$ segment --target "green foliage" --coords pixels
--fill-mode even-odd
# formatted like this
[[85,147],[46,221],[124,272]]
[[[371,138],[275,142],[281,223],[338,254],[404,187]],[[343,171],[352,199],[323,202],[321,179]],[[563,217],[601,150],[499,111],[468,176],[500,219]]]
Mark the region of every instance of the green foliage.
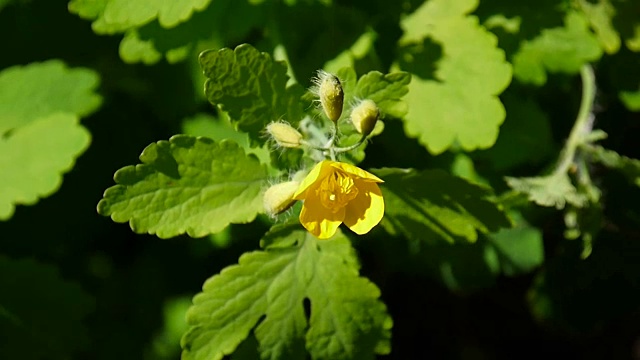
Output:
[[[59,188],[62,182],[62,173],[68,171],[73,167],[75,159],[86,150],[90,142],[90,136],[87,130],[79,124],[78,118],[73,115],[64,113],[60,113],[43,117],[11,132],[10,136],[0,138],[0,171],[3,175],[0,179],[0,220],[5,220],[11,217],[17,204],[33,205],[41,198],[51,195]],[[25,168],[25,162],[31,165]]]
[[[0,0],[0,29],[6,36],[0,61],[0,337],[0,359],[177,359],[280,359],[461,358],[512,359],[522,357],[543,358],[559,347],[568,358],[628,358],[634,346],[639,288],[640,155],[634,135],[638,131],[640,44],[640,8],[635,0],[546,0],[530,3],[501,0],[418,0],[414,1],[246,0],[76,0],[66,1]],[[354,164],[379,176],[385,211],[383,220],[364,235],[345,231],[323,242],[299,227],[301,210],[312,208],[290,194],[315,164],[327,158]],[[331,201],[362,210],[371,205],[366,195],[378,189],[360,181],[353,192],[348,179],[324,178],[311,195],[322,202],[313,215],[322,220],[341,216]],[[310,86],[319,68],[339,76],[345,105],[336,124],[328,119]],[[351,122],[352,109],[360,99],[372,99],[381,112],[372,134],[363,138]],[[291,141],[278,143],[265,126],[275,120],[290,123]],[[278,214],[262,215],[265,189],[283,181],[282,193],[269,192]],[[335,105],[341,93],[331,85]],[[138,165],[135,156],[145,146]]]
[[12,358],[19,353],[21,359],[67,359],[74,353],[87,347],[89,341],[84,322],[94,306],[92,298],[80,288],[78,284],[65,281],[54,267],[31,260],[13,260],[0,255],[0,289],[0,357],[5,358]]
[[[505,117],[504,107],[496,96],[509,85],[511,77],[511,67],[504,59],[504,52],[496,47],[498,40],[479,25],[476,17],[467,15],[478,4],[469,0],[446,1],[435,0],[427,2],[402,21],[402,26],[405,31],[400,43],[406,47],[414,46],[405,53],[400,65],[402,69],[412,72],[413,76],[406,99],[410,110],[405,119],[405,130],[409,136],[416,137],[433,154],[442,153],[456,143],[464,149],[469,151],[481,148],[487,148],[494,144],[498,135],[498,129]],[[426,44],[437,44],[443,55],[432,74],[424,68],[431,50]]]
[[560,172],[555,173],[547,176],[520,178],[507,177],[506,180],[510,187],[519,192],[526,194],[530,200],[542,206],[556,207],[558,209],[563,209],[568,204],[580,207],[584,206],[587,201],[586,196],[580,193],[572,183],[568,175]]
[[599,163],[609,168],[618,170],[624,174],[629,180],[639,186],[640,186],[640,160],[634,159],[620,155],[614,151],[606,149],[600,146],[595,145],[584,148],[594,162]]
[[619,50],[621,41],[618,33],[614,27],[611,19],[615,16],[615,9],[611,3],[607,0],[600,0],[595,3],[585,0],[578,0],[577,2],[582,11],[583,11],[595,33],[602,48],[609,54],[615,53]]
[[[384,304],[378,300],[380,293],[377,287],[366,279],[358,276],[359,265],[349,241],[340,233],[330,241],[318,240],[298,226],[281,226],[274,229],[263,238],[264,250],[244,254],[237,265],[230,266],[206,282],[201,293],[194,298],[194,305],[186,317],[191,328],[182,341],[184,349],[183,359],[222,359],[224,355],[229,354],[245,339],[254,327],[262,359],[291,359],[304,357],[305,347],[313,359],[370,359],[375,354],[388,354],[391,323]],[[304,301],[310,301],[310,314],[305,314]]]
[[154,64],[158,62],[164,57],[169,63],[176,63],[190,58],[196,50],[202,47],[201,43],[230,43],[237,42],[244,37],[256,26],[265,22],[265,15],[264,6],[255,6],[244,0],[215,0],[201,12],[195,13],[188,21],[169,28],[163,26],[156,20],[138,28],[127,30],[123,39],[120,44],[119,52],[122,59],[128,63],[142,62],[146,64]]
[[[345,90],[344,104],[345,108],[339,121],[341,137],[340,142],[346,146],[356,143],[361,137],[349,121],[351,110],[360,100],[367,99],[373,100],[380,110],[382,118],[401,118],[407,114],[407,105],[403,98],[407,92],[408,85],[411,80],[411,74],[404,72],[397,72],[386,74],[376,71],[371,71],[358,78],[353,68],[342,68],[337,73]],[[364,160],[365,156],[366,142],[346,155],[346,160],[356,164]],[[382,121],[378,121],[371,135],[376,136],[382,132],[384,126]]]
[[283,119],[294,123],[300,120],[302,116],[299,100],[302,93],[301,87],[294,85],[287,87],[286,65],[280,62],[274,61],[267,53],[261,53],[251,46],[241,45],[234,50],[224,49],[217,51],[206,51],[201,54],[199,59],[205,75],[208,79],[205,84],[205,93],[210,103],[219,105],[222,110],[228,112],[231,121],[238,129],[249,133],[251,139],[256,142],[265,141],[261,134],[266,125],[272,121]]
[[80,125],[78,117],[87,115],[96,110],[101,102],[101,97],[93,92],[100,81],[96,73],[88,69],[69,69],[61,61],[53,60],[42,63],[36,63],[22,67],[11,67],[0,72],[0,171],[3,175],[0,179],[0,220],[7,220],[14,214],[15,204],[32,205],[41,198],[51,195],[61,186],[63,174],[72,168],[76,158],[88,148],[90,141],[90,135],[86,129]]
[[194,0],[177,2],[165,1],[135,0],[131,1],[125,0],[70,0],[69,5],[69,10],[83,18],[95,20],[92,27],[97,33],[110,34],[120,32],[146,24],[157,18],[160,25],[166,28],[171,28],[189,19],[195,11],[200,11],[207,7],[211,0]]
[[5,69],[0,74],[0,125],[0,134],[6,135],[8,131],[15,129],[37,119],[57,113],[67,113],[82,117],[94,112],[101,105],[101,97],[94,92],[99,83],[99,77],[94,71],[82,68],[70,69],[57,59],[41,63],[35,63],[25,66],[17,66]]
[[227,116],[223,113],[220,119],[207,114],[198,114],[193,117],[189,118],[183,120],[182,129],[185,134],[195,136],[204,136],[218,142],[222,141],[226,139],[234,141],[244,149],[245,153],[254,155],[264,164],[270,164],[270,153],[266,147],[254,148],[250,147],[250,141],[249,136],[245,133],[234,130]]
[[133,230],[139,233],[150,233],[162,238],[167,238],[186,233],[194,237],[200,237],[220,231],[231,223],[245,223],[253,220],[262,209],[261,190],[266,185],[267,169],[253,156],[246,154],[234,141],[226,140],[218,143],[208,139],[177,135],[166,141],[160,141],[147,147],[140,156],[141,165],[124,167],[113,176],[117,184],[105,191],[104,197],[98,205],[98,212],[118,222],[129,222]]
[[589,31],[589,24],[584,15],[578,12],[568,12],[565,18],[565,26],[551,29],[547,29],[534,39],[523,43],[518,52],[513,56],[514,76],[521,82],[542,85],[547,81],[547,72],[562,72],[572,74],[578,73],[580,69],[584,64],[598,60],[603,55],[597,36]]
[[382,225],[392,234],[405,236],[409,239],[433,244],[443,240],[450,243],[461,242],[473,242],[477,240],[479,232],[485,233],[497,230],[501,227],[510,227],[510,221],[495,202],[488,199],[491,194],[489,189],[471,183],[438,170],[421,171],[394,169],[381,169],[374,172],[386,181],[382,186],[386,205],[385,214]]

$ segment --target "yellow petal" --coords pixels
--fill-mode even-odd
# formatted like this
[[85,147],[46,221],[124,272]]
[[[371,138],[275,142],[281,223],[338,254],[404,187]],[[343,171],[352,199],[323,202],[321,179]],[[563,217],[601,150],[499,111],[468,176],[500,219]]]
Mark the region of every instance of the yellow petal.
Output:
[[297,191],[293,194],[293,199],[300,200],[304,200],[306,196],[306,192],[312,185],[317,184],[325,177],[330,174],[333,170],[329,164],[333,161],[325,160],[323,162],[317,163],[301,183]]
[[344,222],[351,230],[360,235],[367,233],[380,222],[384,214],[384,201],[379,187],[376,183],[360,180],[355,183],[359,192],[357,197],[350,201],[346,208]]
[[320,239],[328,239],[334,235],[345,216],[345,207],[334,213],[321,205],[319,197],[314,196],[305,199],[299,219],[302,225],[311,233]]
[[362,179],[366,181],[383,182],[384,181],[372,174],[353,165],[345,163],[339,162],[330,162],[330,166],[343,171],[346,173]]

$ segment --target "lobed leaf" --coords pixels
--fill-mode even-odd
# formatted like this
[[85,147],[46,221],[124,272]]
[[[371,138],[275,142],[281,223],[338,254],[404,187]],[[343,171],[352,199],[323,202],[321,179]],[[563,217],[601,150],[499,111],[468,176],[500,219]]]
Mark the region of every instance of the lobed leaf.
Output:
[[29,360],[71,358],[71,355],[85,348],[89,341],[86,328],[83,322],[94,307],[93,299],[76,284],[64,280],[59,274],[56,268],[30,260],[14,260],[0,255],[0,289],[0,358],[14,358],[19,354],[19,358]]
[[520,82],[538,85],[543,85],[547,79],[546,72],[561,72],[571,74],[576,74],[584,64],[598,60],[603,53],[597,38],[589,31],[589,23],[583,14],[571,10],[565,17],[565,26],[551,29],[544,30],[539,36],[532,40],[524,42],[517,53],[513,56],[514,75]]
[[[384,304],[379,300],[380,293],[377,287],[366,279],[358,276],[359,267],[352,247],[347,239],[340,233],[329,241],[320,241],[296,225],[275,227],[263,240],[267,250],[248,253],[241,256],[238,264],[226,268],[206,282],[201,293],[194,298],[194,304],[186,316],[191,328],[183,338],[183,359],[217,360],[233,352],[254,327],[262,359],[291,359],[304,358],[305,346],[313,359],[373,359],[375,354],[388,354],[391,323]],[[310,315],[305,314],[304,301],[310,301]]]
[[615,53],[619,50],[621,41],[620,36],[612,24],[612,20],[615,15],[616,10],[609,0],[599,0],[595,3],[587,0],[578,0],[577,3],[591,25],[602,48],[609,54]]
[[385,216],[382,221],[382,226],[391,234],[401,234],[412,240],[436,243],[441,240],[451,243],[460,242],[475,242],[478,237],[478,232],[485,233],[496,231],[502,227],[511,227],[510,221],[497,204],[488,199],[491,194],[489,189],[470,183],[463,179],[452,176],[441,170],[430,170],[422,171],[386,168],[372,171],[386,182],[380,184],[385,201]]
[[[505,117],[505,110],[497,96],[507,87],[511,78],[511,67],[505,60],[504,52],[497,47],[497,38],[481,26],[475,16],[466,15],[478,5],[476,0],[430,0],[400,22],[405,32],[399,43],[404,47],[400,61],[400,67],[413,73],[412,80],[409,86],[409,92],[405,99],[410,110],[404,119],[406,135],[414,137],[433,154],[442,153],[456,143],[468,151],[490,147],[495,143],[500,125]],[[442,55],[436,64],[434,57],[440,50]],[[435,71],[428,68],[432,64],[436,66]]]
[[13,215],[16,204],[31,205],[36,203],[39,199],[53,194],[62,184],[62,173],[69,171],[73,166],[76,158],[88,148],[91,138],[89,132],[79,124],[79,118],[70,114],[60,113],[41,118],[11,132],[8,136],[0,137],[0,194],[0,220],[7,220]]
[[126,63],[135,63],[154,64],[164,58],[170,63],[176,63],[189,58],[203,43],[210,44],[219,44],[240,43],[254,27],[264,25],[266,12],[263,6],[256,6],[251,4],[246,0],[216,0],[201,12],[195,13],[188,21],[171,28],[165,28],[156,20],[143,26],[127,30],[123,39],[120,44],[119,54]]
[[354,90],[353,97],[357,99],[368,99],[373,100],[380,109],[382,114],[397,118],[403,118],[407,113],[407,103],[401,99],[408,93],[408,86],[411,80],[411,75],[406,72],[397,72],[386,74],[376,71],[372,71],[360,77]]
[[639,186],[640,186],[640,160],[620,155],[616,151],[609,150],[597,145],[589,145],[584,148],[590,156],[591,161],[599,163],[609,168],[619,170],[632,182]]
[[260,52],[248,44],[237,46],[234,51],[227,48],[217,51],[209,50],[200,54],[200,63],[207,80],[205,84],[205,93],[210,103],[219,105],[221,109],[227,112],[232,122],[238,129],[249,133],[250,137],[254,142],[262,143],[266,140],[261,134],[265,126],[272,121],[283,119],[295,124],[302,118],[302,112],[300,100],[304,90],[297,84],[287,87],[287,66],[282,62],[274,61],[268,54]]
[[101,215],[110,216],[115,222],[129,222],[134,232],[155,234],[162,239],[186,233],[193,237],[201,237],[221,230],[231,223],[244,223],[252,221],[263,210],[261,192],[268,178],[266,168],[253,155],[246,155],[242,148],[233,141],[216,142],[206,138],[199,138],[183,135],[175,135],[168,141],[162,141],[149,145],[140,156],[142,164],[123,168],[116,172],[114,179],[117,184],[105,191],[103,199],[98,203],[98,211]]
[[563,209],[567,203],[577,207],[582,207],[586,205],[588,199],[584,194],[580,193],[572,183],[570,177],[565,173],[555,173],[547,176],[521,178],[507,177],[505,178],[508,185],[514,190],[528,196],[529,200],[534,202],[541,206],[554,207],[558,209]]
[[52,60],[40,63],[34,63],[24,66],[16,66],[5,69],[0,73],[0,124],[0,136],[11,130],[27,124],[32,121],[57,113],[68,113],[83,117],[95,111],[101,104],[101,97],[94,92],[99,83],[99,77],[94,71],[83,68],[68,68],[61,60]]
[[68,5],[69,11],[78,15],[83,18],[94,20],[92,27],[95,32],[101,34],[112,34],[139,27],[157,19],[161,26],[168,28],[172,28],[183,22],[187,21],[195,12],[204,10],[212,0],[163,1],[147,0],[71,0]]

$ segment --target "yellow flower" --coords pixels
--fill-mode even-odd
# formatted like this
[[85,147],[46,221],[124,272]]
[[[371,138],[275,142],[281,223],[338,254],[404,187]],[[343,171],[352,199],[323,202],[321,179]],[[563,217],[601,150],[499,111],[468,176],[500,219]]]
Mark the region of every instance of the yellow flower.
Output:
[[350,164],[326,160],[317,164],[301,183],[293,198],[297,200],[305,200],[300,215],[300,222],[309,232],[321,239],[327,239],[334,235],[340,224],[344,222],[351,230],[360,235],[367,233],[381,221],[384,211],[384,201],[378,183],[384,182],[372,174]]

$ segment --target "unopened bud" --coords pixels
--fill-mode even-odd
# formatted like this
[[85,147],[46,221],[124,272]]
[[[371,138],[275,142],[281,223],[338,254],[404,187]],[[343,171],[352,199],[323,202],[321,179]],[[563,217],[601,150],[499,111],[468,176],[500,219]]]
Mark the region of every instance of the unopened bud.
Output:
[[365,136],[369,135],[373,130],[379,117],[380,112],[377,106],[374,101],[367,99],[360,102],[352,111],[351,116],[351,120],[356,130],[361,134]]
[[298,181],[289,181],[274,185],[267,189],[263,197],[263,202],[266,213],[270,216],[275,216],[289,209],[295,202],[293,196],[297,190],[300,184]]
[[266,130],[276,142],[279,146],[291,148],[295,148],[299,147],[303,136],[300,132],[295,129],[288,124],[284,122],[273,122],[267,125]]
[[334,122],[337,122],[341,115],[343,108],[344,92],[340,81],[337,76],[319,69],[317,77],[313,80],[316,85],[316,89],[315,90],[320,99],[320,102],[324,112],[328,118]]

